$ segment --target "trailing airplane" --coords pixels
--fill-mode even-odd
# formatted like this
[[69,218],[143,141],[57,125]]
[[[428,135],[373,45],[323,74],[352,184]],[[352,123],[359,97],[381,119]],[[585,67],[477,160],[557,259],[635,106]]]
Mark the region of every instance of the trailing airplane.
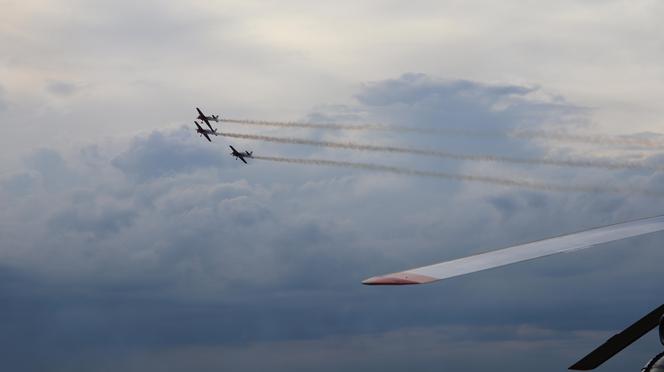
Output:
[[217,131],[211,126],[210,121],[219,122],[219,115],[206,116],[198,107],[196,109],[199,115],[198,115],[197,119],[201,120],[206,123],[210,130],[215,131]]
[[233,150],[232,151],[231,155],[241,160],[246,164],[248,164],[245,158],[252,158],[253,156],[253,151],[249,151],[239,152],[232,146],[229,147]]
[[368,285],[403,285],[427,283],[494,268],[555,254],[588,248],[601,244],[664,230],[664,215],[655,217],[641,219],[592,229],[501,249],[422,267],[366,279],[362,283]]
[[217,130],[215,129],[210,129],[210,130],[202,128],[197,121],[194,121],[194,122],[196,126],[197,127],[196,132],[203,136],[210,142],[212,142],[209,136],[210,135],[214,135],[214,136],[218,135]]

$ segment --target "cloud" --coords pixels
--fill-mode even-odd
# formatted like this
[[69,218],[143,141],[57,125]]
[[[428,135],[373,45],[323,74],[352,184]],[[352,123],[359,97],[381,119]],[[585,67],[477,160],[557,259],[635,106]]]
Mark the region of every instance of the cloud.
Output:
[[6,97],[6,93],[5,89],[1,84],[0,87],[0,112],[7,110],[9,106],[9,104]]
[[183,128],[166,136],[159,132],[153,132],[146,137],[135,139],[126,151],[113,159],[112,164],[128,176],[144,179],[159,177],[166,175],[175,175],[179,173],[207,167],[221,167],[225,158],[217,148],[197,146],[192,145],[196,142],[192,141],[192,131]]
[[[393,123],[408,123],[415,126],[423,122],[430,123],[435,127],[440,126],[470,130],[479,128],[505,131],[524,126],[528,128],[545,124],[551,125],[551,119],[555,117],[560,124],[565,118],[573,120],[577,123],[583,120],[587,110],[560,100],[560,98],[548,96],[535,87],[504,84],[486,84],[465,80],[446,80],[436,79],[424,74],[411,74],[403,74],[400,78],[365,84],[362,91],[355,96],[361,104],[376,113],[380,119]],[[409,117],[406,113],[417,116]]]
[[[502,99],[514,96],[522,96],[532,92],[536,89],[510,85],[487,85],[465,80],[437,81],[424,74],[411,74],[403,74],[400,78],[382,81],[365,85],[364,91],[356,96],[360,102],[366,105],[386,106],[397,103],[414,104],[435,100],[439,103],[445,103],[447,97],[455,97],[459,101],[474,101],[483,106],[496,104]],[[458,107],[450,103],[449,106]]]
[[[212,371],[221,368],[233,370],[237,369],[260,370],[267,368],[274,370],[304,371],[314,369],[325,371],[351,370],[376,371],[395,371],[413,368],[426,371],[442,368],[453,370],[469,369],[474,370],[535,368],[544,371],[558,371],[563,368],[555,365],[556,359],[577,357],[578,351],[590,347],[588,339],[598,340],[607,335],[600,332],[588,333],[571,333],[525,326],[515,327],[437,327],[425,329],[414,328],[378,334],[359,335],[352,337],[327,337],[313,342],[289,341],[254,343],[241,348],[218,346],[196,347],[181,349],[165,349],[142,354],[135,354],[119,362],[121,369],[128,371],[173,369],[184,370]],[[640,353],[620,362],[618,367],[625,367],[632,363],[641,363],[638,357],[647,358],[648,354]]]
[[50,81],[46,86],[46,90],[50,93],[56,96],[60,96],[65,97],[70,96],[76,93],[79,88],[74,84],[62,81]]
[[[662,115],[662,2],[564,2],[334,2],[311,5],[300,1],[268,2],[78,1],[14,2],[0,12],[0,81],[0,118],[3,142],[0,158],[0,276],[3,364],[12,370],[187,369],[334,369],[409,368],[415,363],[419,370],[562,369],[579,355],[556,354],[569,346],[568,331],[599,330],[602,337],[579,335],[587,349],[661,300],[661,248],[658,235],[617,243],[605,249],[557,257],[421,288],[374,290],[358,285],[365,277],[594,226],[661,213],[659,200],[632,195],[560,194],[333,169],[254,163],[246,168],[229,158],[222,138],[206,144],[190,132],[194,105],[222,114],[260,119],[369,122],[485,130],[544,129],[608,133],[658,131]],[[582,183],[662,189],[662,176],[648,171],[585,171],[526,166],[503,166],[239,142],[257,153],[407,165],[439,171],[538,179],[559,183]],[[305,134],[323,140],[346,140],[519,156],[615,158],[661,163],[659,157],[601,147],[561,146],[543,141],[504,140],[369,133],[359,134],[312,131]],[[643,341],[604,370],[625,370],[639,365],[660,346]],[[550,343],[518,342],[520,336],[511,331],[524,325],[553,334]],[[482,342],[485,326],[505,333],[504,343]],[[49,93],[48,82],[62,84]],[[172,130],[186,122],[188,130]]]
[[[579,355],[569,345],[585,342],[585,348],[646,310],[662,294],[657,282],[643,279],[659,276],[662,255],[657,235],[616,243],[606,249],[560,256],[422,287],[404,288],[366,288],[359,281],[373,275],[660,212],[656,200],[626,195],[560,194],[333,169],[316,169],[252,162],[248,167],[230,160],[222,137],[205,142],[187,127],[140,133],[118,144],[97,143],[66,151],[49,148],[37,149],[23,159],[22,168],[0,184],[4,212],[0,217],[2,293],[11,306],[0,308],[0,316],[10,321],[0,341],[13,357],[9,364],[25,370],[44,369],[37,358],[56,368],[100,369],[104,363],[122,369],[161,368],[165,357],[172,369],[205,368],[265,369],[263,362],[285,369],[310,369],[314,364],[327,364],[329,369],[402,369],[406,355],[420,355],[422,369],[463,365],[478,371],[496,363],[513,369],[546,357],[552,371],[565,367]],[[551,101],[539,89],[465,81],[441,80],[422,75],[409,75],[365,86],[351,106],[321,106],[311,114],[330,120],[347,120],[336,112],[356,113],[364,120],[395,116],[418,125],[436,125],[452,115],[482,128],[523,125],[545,127],[547,114],[573,112],[583,125],[589,113],[559,100]],[[478,166],[462,162],[447,165],[433,160],[417,166],[507,175],[525,173],[530,177],[616,185],[631,182],[653,189],[662,184],[661,175],[642,173]],[[325,138],[360,135],[371,141],[454,146],[471,152],[484,146],[482,141],[383,134],[314,133]],[[496,152],[537,154],[549,151],[548,144],[508,140],[491,144]],[[315,157],[371,159],[374,155],[315,149]],[[263,153],[296,152],[301,150],[283,146],[260,146],[255,149]],[[408,157],[381,157],[381,162],[413,163]],[[636,347],[635,359],[649,353],[648,344]],[[488,353],[483,360],[467,362],[477,352]],[[582,330],[594,332],[589,342]],[[551,349],[565,351],[546,356]]]
[[121,228],[130,226],[133,220],[136,216],[136,210],[125,208],[120,208],[110,205],[88,205],[88,203],[80,203],[81,205],[60,212],[52,218],[51,224],[51,228],[57,231],[65,231],[70,230],[104,235],[108,234],[117,233]]

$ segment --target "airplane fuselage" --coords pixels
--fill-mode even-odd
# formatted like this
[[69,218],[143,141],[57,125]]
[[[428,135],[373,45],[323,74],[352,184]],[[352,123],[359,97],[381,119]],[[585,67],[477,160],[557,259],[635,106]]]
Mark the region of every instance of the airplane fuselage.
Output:
[[198,119],[205,121],[211,121],[218,122],[219,120],[218,116],[214,115],[212,116],[208,116],[200,115],[199,114]]
[[216,130],[200,129],[196,129],[196,132],[202,135],[206,134],[209,135],[214,135],[214,136],[218,135],[217,131]]

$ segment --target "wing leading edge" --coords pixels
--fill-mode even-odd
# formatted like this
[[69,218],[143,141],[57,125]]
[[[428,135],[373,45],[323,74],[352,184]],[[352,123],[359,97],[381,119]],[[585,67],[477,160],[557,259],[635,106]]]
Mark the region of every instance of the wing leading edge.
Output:
[[199,114],[198,118],[205,122],[206,124],[210,129],[210,130],[214,131],[206,115],[202,113],[202,112],[197,106],[196,109],[197,110]]
[[368,285],[389,285],[422,284],[498,267],[560,253],[583,249],[600,244],[664,230],[664,215],[601,227],[533,242],[444,262],[395,273],[369,278],[361,283]]

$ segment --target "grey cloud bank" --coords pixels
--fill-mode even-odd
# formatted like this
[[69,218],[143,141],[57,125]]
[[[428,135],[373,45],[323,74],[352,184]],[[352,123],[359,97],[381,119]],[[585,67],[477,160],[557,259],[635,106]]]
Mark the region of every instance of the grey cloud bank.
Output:
[[[23,168],[1,178],[0,187],[1,284],[3,328],[0,343],[7,352],[6,364],[16,370],[221,370],[312,370],[402,370],[412,365],[423,370],[496,369],[560,371],[609,333],[661,300],[661,234],[613,244],[607,250],[579,252],[418,288],[381,289],[361,287],[360,280],[368,276],[581,229],[663,212],[657,200],[628,195],[559,194],[329,169],[312,169],[255,162],[245,167],[227,156],[227,143],[219,136],[213,144],[201,141],[188,126],[136,135],[116,150],[99,145],[68,152],[46,148],[34,151],[23,159]],[[422,74],[411,74],[365,85],[353,104],[318,108],[308,116],[314,120],[337,118],[376,121],[392,120],[426,126],[458,124],[484,128],[551,127],[550,116],[567,118],[560,126],[584,126],[591,112],[527,86],[487,84],[464,80],[438,80]],[[468,163],[425,160],[417,166],[454,171],[517,175],[554,180],[661,188],[663,176],[647,172],[555,170],[532,167],[480,166]],[[525,156],[552,152],[547,144],[508,139],[491,141],[380,134],[305,132],[313,137],[328,139],[354,138]],[[374,155],[266,144],[255,150],[263,153],[375,161]],[[604,370],[636,369],[658,345],[645,342]],[[409,165],[413,158],[381,157],[382,161]]]
[[78,89],[76,85],[71,83],[60,81],[52,81],[47,84],[46,89],[50,94],[61,96],[70,96],[74,94]]

